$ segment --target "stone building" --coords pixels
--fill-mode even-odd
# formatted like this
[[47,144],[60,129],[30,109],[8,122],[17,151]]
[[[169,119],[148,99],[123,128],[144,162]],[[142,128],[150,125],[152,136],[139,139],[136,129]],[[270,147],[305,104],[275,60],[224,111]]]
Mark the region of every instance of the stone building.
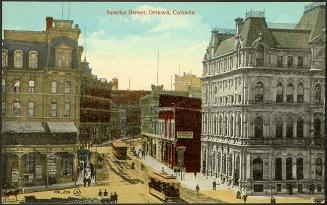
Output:
[[115,136],[115,129],[113,129],[116,125],[113,120],[117,113],[112,110],[112,99],[111,95],[112,83],[107,81],[106,79],[100,78],[94,75],[93,75],[88,63],[85,58],[81,64],[82,72],[81,88],[80,113],[80,142],[83,147],[88,147],[92,144],[100,144],[111,139],[111,136]]
[[251,194],[262,193],[266,194],[287,193],[324,193],[325,153],[325,125],[324,110],[325,88],[325,3],[314,3],[305,7],[304,13],[294,29],[286,29],[268,28],[264,12],[256,11],[247,12],[245,20],[236,17],[236,35],[220,33],[217,29],[212,31],[212,36],[203,61],[203,80],[202,152],[201,157],[203,173],[219,178],[222,182]]
[[202,98],[201,97],[201,79],[195,75],[191,73],[187,73],[187,75],[184,71],[183,75],[175,75],[175,84],[174,82],[175,87],[175,91],[184,91],[189,92],[189,96],[192,97]]
[[83,48],[78,45],[80,30],[77,24],[73,27],[73,20],[55,20],[51,17],[46,17],[46,31],[4,30],[2,53],[2,135],[3,147],[1,173],[3,177],[3,183],[13,187],[29,186],[43,184],[49,184],[76,181],[77,176],[78,129],[80,120],[80,61]]

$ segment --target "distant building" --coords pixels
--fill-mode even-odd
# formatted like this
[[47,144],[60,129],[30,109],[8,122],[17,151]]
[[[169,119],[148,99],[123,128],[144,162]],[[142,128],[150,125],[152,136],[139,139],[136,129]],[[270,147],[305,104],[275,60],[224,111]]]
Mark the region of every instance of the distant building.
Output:
[[197,76],[190,73],[186,74],[185,71],[182,76],[176,75],[175,76],[175,84],[174,82],[175,87],[175,91],[183,91],[188,92],[190,97],[196,97],[201,98],[201,81],[200,77],[195,77]]
[[4,30],[4,35],[2,51],[2,69],[3,73],[2,84],[2,151],[1,155],[2,159],[1,171],[3,183],[13,187],[20,187],[69,182],[76,181],[78,176],[77,169],[78,161],[77,154],[79,138],[80,110],[80,70],[81,56],[83,49],[78,43],[80,31],[77,24],[73,27],[73,20],[55,20],[51,17],[46,17],[46,31]]
[[277,29],[268,27],[263,12],[259,11],[247,11],[245,20],[236,17],[236,34],[222,34],[217,30],[213,30],[211,39],[203,60],[203,80],[202,153],[202,170],[204,174],[218,177],[221,182],[231,187],[235,187],[250,194],[303,193],[324,193],[325,159],[325,118],[324,114],[325,82],[325,2],[316,2],[305,7],[303,15],[294,29]]
[[112,109],[112,105],[111,92],[112,86],[111,82],[107,82],[105,78],[98,78],[92,74],[91,70],[88,63],[85,58],[81,64],[82,74],[81,86],[80,91],[81,95],[80,104],[80,142],[83,147],[87,147],[92,144],[99,144],[109,140],[115,135],[115,122],[113,122],[113,118],[115,118],[116,113]]
[[141,121],[140,117],[141,113],[141,107],[140,109],[139,99],[151,93],[148,91],[126,90],[115,90],[117,91],[112,91],[113,110],[117,110],[120,114],[120,136],[123,137],[135,137],[140,135],[141,129]]
[[[163,90],[163,86],[156,86],[152,85],[152,93],[140,99],[141,111],[141,133],[143,145],[143,149],[147,151],[148,154],[159,161],[164,162],[168,165],[175,168],[178,164],[176,142],[178,141],[178,146],[185,146],[182,140],[178,140],[175,136],[177,131],[189,131],[194,132],[194,138],[189,141],[199,140],[197,133],[201,129],[195,125],[196,123],[200,123],[201,119],[196,120],[200,111],[197,111],[194,117],[195,120],[194,127],[188,127],[183,125],[189,125],[190,119],[186,122],[176,125],[178,128],[177,130],[174,128],[175,124],[174,120],[167,122],[167,118],[163,109],[163,107],[169,107],[172,112],[177,114],[178,120],[180,123],[180,119],[185,119],[181,111],[185,110],[185,116],[189,114],[186,108],[194,103],[199,106],[201,99],[188,98],[188,92],[184,91],[167,91]],[[162,122],[166,122],[170,127],[171,134],[167,135],[163,134],[162,129]],[[197,170],[197,166],[188,164],[186,169],[189,171]],[[187,147],[186,153],[191,155]],[[194,106],[195,110],[201,108]],[[175,110],[174,105],[179,107]],[[158,113],[162,113],[161,117]],[[196,127],[196,131],[192,129]],[[164,139],[170,139],[167,141]],[[201,149],[195,149],[196,151]],[[195,155],[193,159],[196,159]],[[170,152],[167,151],[169,148]],[[175,143],[174,145],[170,143]]]
[[116,90],[120,89],[118,87],[118,80],[115,76],[112,80],[112,90],[118,91]]

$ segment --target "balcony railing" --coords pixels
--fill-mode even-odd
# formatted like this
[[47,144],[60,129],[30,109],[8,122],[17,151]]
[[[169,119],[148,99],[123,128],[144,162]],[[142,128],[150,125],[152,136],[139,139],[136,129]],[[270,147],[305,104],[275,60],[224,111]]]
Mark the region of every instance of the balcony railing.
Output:
[[255,17],[264,17],[264,11],[251,11],[253,10],[246,12],[246,18]]

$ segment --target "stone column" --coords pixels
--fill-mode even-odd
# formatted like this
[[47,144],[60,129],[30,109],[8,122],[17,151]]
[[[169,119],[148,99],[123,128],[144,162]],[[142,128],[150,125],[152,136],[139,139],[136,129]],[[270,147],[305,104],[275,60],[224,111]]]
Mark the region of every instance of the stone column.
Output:
[[18,187],[23,187],[23,176],[24,178],[23,174],[21,160],[22,162],[22,156],[25,154],[21,153],[17,153],[18,159]]
[[75,186],[78,178],[78,161],[77,152],[72,155],[73,157],[73,174],[74,180]]
[[296,172],[297,167],[296,166],[296,158],[293,158],[292,161],[292,179],[297,179]]
[[232,169],[231,178],[234,179],[235,164],[235,152],[233,152],[232,155]]
[[297,101],[297,85],[294,85],[294,91],[293,95],[294,93],[293,98],[293,102],[296,103]]
[[311,120],[311,125],[310,123],[311,126],[310,127],[311,129],[309,130],[312,130],[310,133],[311,138],[314,138],[314,130],[313,132],[314,128],[314,116],[312,115],[310,116]]
[[282,161],[282,170],[281,168],[282,174],[282,180],[286,180],[286,158],[285,157],[281,157]]
[[251,161],[250,154],[247,154],[246,157],[246,179],[248,182],[251,178]]
[[282,134],[283,138],[286,138],[286,122],[284,119],[283,124],[283,133]]

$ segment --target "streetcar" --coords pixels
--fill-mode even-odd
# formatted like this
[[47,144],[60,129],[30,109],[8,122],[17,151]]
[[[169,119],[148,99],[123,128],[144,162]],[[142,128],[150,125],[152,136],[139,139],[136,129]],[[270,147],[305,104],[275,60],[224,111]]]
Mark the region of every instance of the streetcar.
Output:
[[156,172],[152,172],[149,176],[149,181],[148,185],[149,185],[149,193],[157,197],[162,200],[168,202],[166,201],[176,200],[180,199],[180,184],[176,178],[176,176],[173,176],[163,172],[160,173]]
[[113,140],[112,147],[112,152],[115,157],[120,160],[126,160],[127,156],[127,150],[129,146],[125,143],[120,140],[115,140],[114,142]]

